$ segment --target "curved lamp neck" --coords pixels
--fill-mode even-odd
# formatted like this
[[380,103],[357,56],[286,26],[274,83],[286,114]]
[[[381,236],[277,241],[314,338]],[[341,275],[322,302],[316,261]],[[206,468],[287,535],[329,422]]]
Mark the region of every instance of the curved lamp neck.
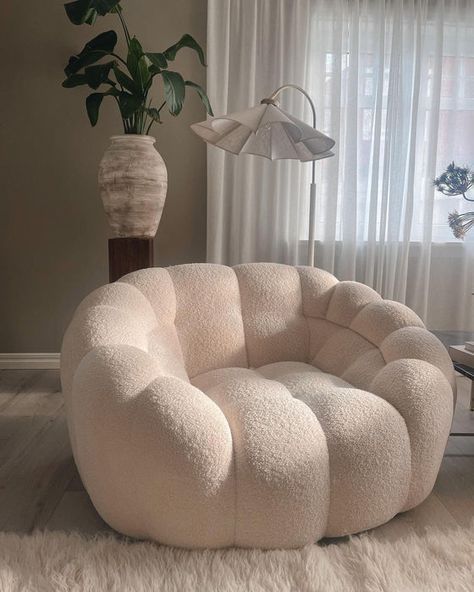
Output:
[[[314,103],[309,94],[301,87],[295,84],[290,83],[281,86],[274,91],[268,98],[264,98],[261,102],[263,104],[271,104],[275,105],[277,97],[286,89],[294,89],[302,93],[307,100],[311,108],[312,116],[312,125],[315,130],[316,128],[316,111]],[[313,159],[312,164],[312,178],[311,182],[314,186],[315,182],[315,162]]]
[[301,87],[297,85],[293,84],[286,84],[281,86],[272,93],[269,97],[262,100],[261,103],[266,104],[275,104],[277,98],[284,90],[289,89],[294,89],[298,91],[305,96],[311,108],[312,116],[312,125],[316,130],[316,113],[315,106],[309,94]]

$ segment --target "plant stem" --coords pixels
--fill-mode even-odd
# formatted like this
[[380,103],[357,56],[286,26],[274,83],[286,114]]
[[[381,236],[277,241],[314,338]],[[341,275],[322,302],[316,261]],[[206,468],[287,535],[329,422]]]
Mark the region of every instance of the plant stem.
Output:
[[[153,118],[151,118],[151,123],[147,126],[149,116],[147,111],[145,111],[144,114],[143,126],[143,130],[144,130],[146,135],[148,135],[148,133],[151,127],[153,120]],[[152,101],[151,97],[148,102],[147,109],[150,109]]]
[[[153,124],[157,122],[156,121],[154,118],[151,118],[150,124],[148,126],[146,130],[146,134],[148,135]],[[166,101],[164,101],[157,110],[158,114],[166,104]],[[151,104],[151,101],[150,102]]]
[[129,31],[124,19],[121,13],[121,10],[118,6],[116,9],[116,13],[117,13],[121,22],[122,26],[125,36],[127,44],[128,47],[130,44],[131,39]]
[[148,126],[146,130],[146,135],[148,135],[152,126],[155,122],[153,118],[152,118],[149,125]]
[[[124,130],[124,133],[128,133],[127,132],[126,120],[121,116],[123,126]],[[120,104],[118,99],[115,95],[114,98],[117,104],[120,113]]]
[[[151,128],[154,123],[156,123],[156,121],[152,118],[150,123],[147,128],[146,133],[148,135]],[[164,101],[157,110],[158,114],[166,104],[166,101]],[[150,102],[151,104],[151,101]]]
[[112,52],[110,55],[111,55],[118,59],[123,64],[128,68],[127,63],[122,57],[117,54],[116,54]]

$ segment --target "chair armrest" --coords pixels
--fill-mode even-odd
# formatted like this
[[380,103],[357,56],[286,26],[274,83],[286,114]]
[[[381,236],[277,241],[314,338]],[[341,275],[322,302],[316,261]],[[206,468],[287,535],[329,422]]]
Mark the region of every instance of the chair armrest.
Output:
[[168,545],[184,545],[194,539],[197,546],[223,546],[232,542],[233,530],[233,514],[227,510],[233,507],[234,492],[232,438],[227,420],[217,405],[200,390],[180,378],[162,374],[159,363],[146,352],[129,345],[113,345],[94,348],[81,361],[75,374],[68,404],[68,417],[74,453],[80,474],[97,510],[108,523],[120,531],[135,537],[156,538]]
[[419,504],[431,491],[434,485],[449,433],[453,414],[453,399],[451,386],[441,370],[430,363],[417,359],[401,359],[390,362],[378,372],[370,387],[371,392],[381,397],[395,407],[405,421],[410,439],[411,451],[411,470],[412,474],[409,495],[403,510],[407,510]]

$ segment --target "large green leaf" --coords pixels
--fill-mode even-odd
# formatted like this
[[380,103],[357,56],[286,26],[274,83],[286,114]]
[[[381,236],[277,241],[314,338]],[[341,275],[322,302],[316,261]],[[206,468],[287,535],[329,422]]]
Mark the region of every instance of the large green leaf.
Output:
[[148,69],[148,64],[141,45],[135,36],[133,37],[129,44],[129,50],[127,56],[127,66],[132,77],[138,87],[143,91],[150,80],[151,75]]
[[100,106],[104,97],[104,93],[93,93],[88,96],[86,100],[86,106],[87,112],[91,125],[94,126],[97,124],[99,113]]
[[67,16],[72,23],[78,25],[85,23],[92,25],[95,22],[97,15],[104,16],[119,7],[120,0],[75,0],[64,5]]
[[181,112],[185,96],[185,85],[183,77],[179,73],[167,70],[163,70],[161,73],[163,79],[165,99],[171,114],[175,116]]
[[99,15],[103,16],[111,12],[120,4],[120,0],[93,0],[93,4],[95,9]]
[[76,73],[82,68],[92,64],[104,57],[111,54],[113,51],[117,42],[117,34],[113,31],[108,31],[98,35],[86,44],[79,54],[70,57],[68,64],[64,71],[68,77],[72,74]]
[[92,24],[95,20],[97,14],[92,5],[92,0],[75,0],[75,1],[67,3],[64,5],[66,13],[69,19],[73,24],[78,25],[85,23]]
[[96,65],[86,67],[84,72],[88,84],[91,88],[95,90],[102,84],[108,80],[109,74],[114,65],[115,61],[111,61],[104,64]]
[[123,118],[127,119],[133,116],[139,109],[143,107],[143,100],[139,97],[123,92],[121,92],[118,97],[120,106],[120,110]]
[[193,37],[189,34],[185,34],[177,43],[171,46],[163,52],[165,57],[169,61],[173,61],[175,58],[178,51],[183,48],[186,47],[193,49],[198,55],[200,61],[203,66],[206,66],[204,53],[201,47]]
[[76,56],[72,56],[69,60],[68,64],[64,70],[65,73],[68,77],[76,73],[84,67],[95,63],[101,59],[105,57],[110,55],[110,53],[104,51],[98,50],[96,51],[92,51],[85,54],[80,57]]
[[109,96],[116,96],[120,94],[116,89],[111,88],[109,91],[101,93],[93,93],[88,96],[86,100],[86,106],[87,112],[91,125],[94,126],[97,124],[99,113],[100,107],[104,97]]
[[135,94],[137,91],[137,87],[134,81],[126,74],[122,71],[119,67],[115,62],[113,69],[117,82],[125,89],[129,91],[130,93]]
[[199,96],[206,109],[207,113],[212,116],[213,116],[213,112],[210,103],[209,99],[206,93],[203,88],[199,85],[191,81],[187,80],[186,82],[185,80],[185,85],[195,89]]
[[152,79],[156,74],[160,74],[162,71],[162,69],[152,64],[152,65],[149,66],[148,70],[151,77]]
[[83,74],[73,74],[65,80],[63,81],[62,86],[65,88],[71,88],[79,86],[88,84],[87,81],[86,76]]
[[146,57],[150,60],[150,62],[160,70],[166,68],[167,68],[167,60],[163,53],[146,53]]
[[133,37],[130,41],[127,57],[127,66],[129,70],[133,77],[137,71],[138,67],[138,63],[140,59],[144,53],[140,43],[136,37]]
[[81,53],[84,53],[91,50],[102,50],[112,52],[117,44],[117,36],[116,31],[110,30],[102,33],[98,35],[91,40],[87,43],[85,45]]

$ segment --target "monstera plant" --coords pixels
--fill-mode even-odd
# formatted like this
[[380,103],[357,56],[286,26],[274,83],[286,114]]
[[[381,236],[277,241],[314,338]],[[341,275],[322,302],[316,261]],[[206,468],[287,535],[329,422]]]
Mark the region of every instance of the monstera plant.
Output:
[[[176,116],[182,111],[187,88],[197,93],[207,112],[212,115],[211,105],[204,89],[197,83],[187,80],[171,66],[181,49],[188,48],[195,52],[202,66],[206,65],[202,48],[191,35],[185,34],[177,42],[161,52],[148,51],[130,31],[125,20],[121,0],[76,0],[65,4],[66,15],[74,25],[93,25],[97,18],[109,15],[116,18],[122,30],[126,47],[126,55],[120,55],[116,50],[118,36],[114,29],[101,33],[89,41],[78,54],[70,57],[65,70],[66,78],[62,84],[67,88],[86,86],[92,91],[86,98],[87,113],[92,126],[96,125],[103,99],[115,101],[120,113],[123,124],[123,135],[113,136],[99,167],[99,186],[102,200],[114,237],[153,237],[156,233],[161,217],[167,192],[167,169],[161,156],[154,147],[155,139],[148,135],[153,125],[162,122],[162,113],[165,106],[171,115]],[[159,98],[156,103],[152,96],[153,86]],[[162,83],[158,88],[153,84],[158,78]]]

